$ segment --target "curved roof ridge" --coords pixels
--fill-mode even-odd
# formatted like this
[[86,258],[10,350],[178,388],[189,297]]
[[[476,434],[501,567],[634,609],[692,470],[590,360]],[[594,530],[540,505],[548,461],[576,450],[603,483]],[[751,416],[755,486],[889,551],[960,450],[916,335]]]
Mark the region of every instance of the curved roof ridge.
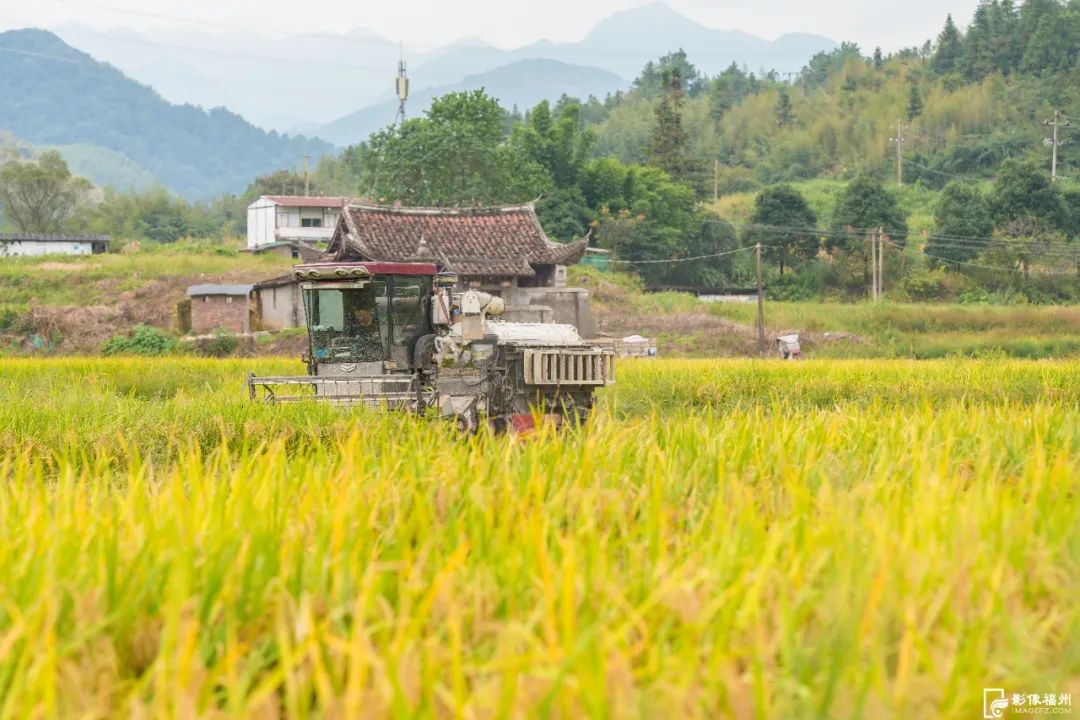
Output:
[[425,206],[386,205],[361,200],[356,202],[349,200],[346,205],[350,209],[385,212],[406,215],[414,214],[419,215],[463,215],[490,214],[525,211],[535,213],[535,204],[532,200],[525,203],[502,205],[485,205],[449,207]]

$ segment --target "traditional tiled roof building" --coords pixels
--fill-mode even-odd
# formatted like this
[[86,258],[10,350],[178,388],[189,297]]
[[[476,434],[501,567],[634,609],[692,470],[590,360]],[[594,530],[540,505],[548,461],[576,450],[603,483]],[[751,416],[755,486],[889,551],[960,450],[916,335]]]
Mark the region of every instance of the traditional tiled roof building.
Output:
[[492,289],[514,287],[548,287],[560,284],[561,269],[580,260],[588,244],[587,237],[565,244],[551,241],[540,227],[533,204],[478,208],[418,208],[349,203],[344,207],[327,250],[328,258],[337,261],[433,261],[443,270],[455,271],[467,285]]

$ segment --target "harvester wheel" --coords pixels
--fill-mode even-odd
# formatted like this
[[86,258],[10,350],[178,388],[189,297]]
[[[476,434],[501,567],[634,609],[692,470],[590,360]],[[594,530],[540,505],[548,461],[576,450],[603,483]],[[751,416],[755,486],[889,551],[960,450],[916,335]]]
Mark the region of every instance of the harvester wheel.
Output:
[[435,345],[436,335],[431,334],[421,336],[417,339],[412,350],[412,361],[413,367],[421,369],[427,369],[433,367],[434,361]]
[[463,434],[474,434],[478,428],[478,421],[475,411],[470,410],[457,415],[455,419],[456,426],[459,432]]

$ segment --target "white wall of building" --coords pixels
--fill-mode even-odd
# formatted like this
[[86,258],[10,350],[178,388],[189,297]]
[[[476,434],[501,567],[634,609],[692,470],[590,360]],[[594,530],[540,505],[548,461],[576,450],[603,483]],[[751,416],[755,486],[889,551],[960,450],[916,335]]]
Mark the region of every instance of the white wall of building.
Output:
[[0,242],[0,256],[40,256],[54,254],[79,255],[92,255],[92,243],[88,241],[79,242],[75,241],[29,241],[6,241]]
[[271,243],[276,241],[275,230],[277,204],[269,200],[259,198],[249,205],[247,212],[247,246],[250,248]]

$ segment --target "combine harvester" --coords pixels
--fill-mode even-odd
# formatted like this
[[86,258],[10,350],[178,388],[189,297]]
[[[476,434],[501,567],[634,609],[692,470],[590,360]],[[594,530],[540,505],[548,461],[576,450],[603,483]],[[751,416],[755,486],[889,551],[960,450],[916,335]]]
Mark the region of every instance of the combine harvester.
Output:
[[297,265],[292,271],[303,292],[308,331],[307,376],[248,376],[245,387],[251,400],[269,402],[316,400],[348,405],[359,404],[424,413],[431,409],[439,416],[454,420],[463,431],[474,431],[484,422],[499,430],[523,431],[532,428],[535,408],[557,424],[569,419],[585,420],[592,408],[594,389],[614,382],[614,352],[585,342],[573,325],[505,322],[494,319],[504,310],[502,299],[474,289],[455,294],[456,274],[438,273],[434,263],[334,262]]

